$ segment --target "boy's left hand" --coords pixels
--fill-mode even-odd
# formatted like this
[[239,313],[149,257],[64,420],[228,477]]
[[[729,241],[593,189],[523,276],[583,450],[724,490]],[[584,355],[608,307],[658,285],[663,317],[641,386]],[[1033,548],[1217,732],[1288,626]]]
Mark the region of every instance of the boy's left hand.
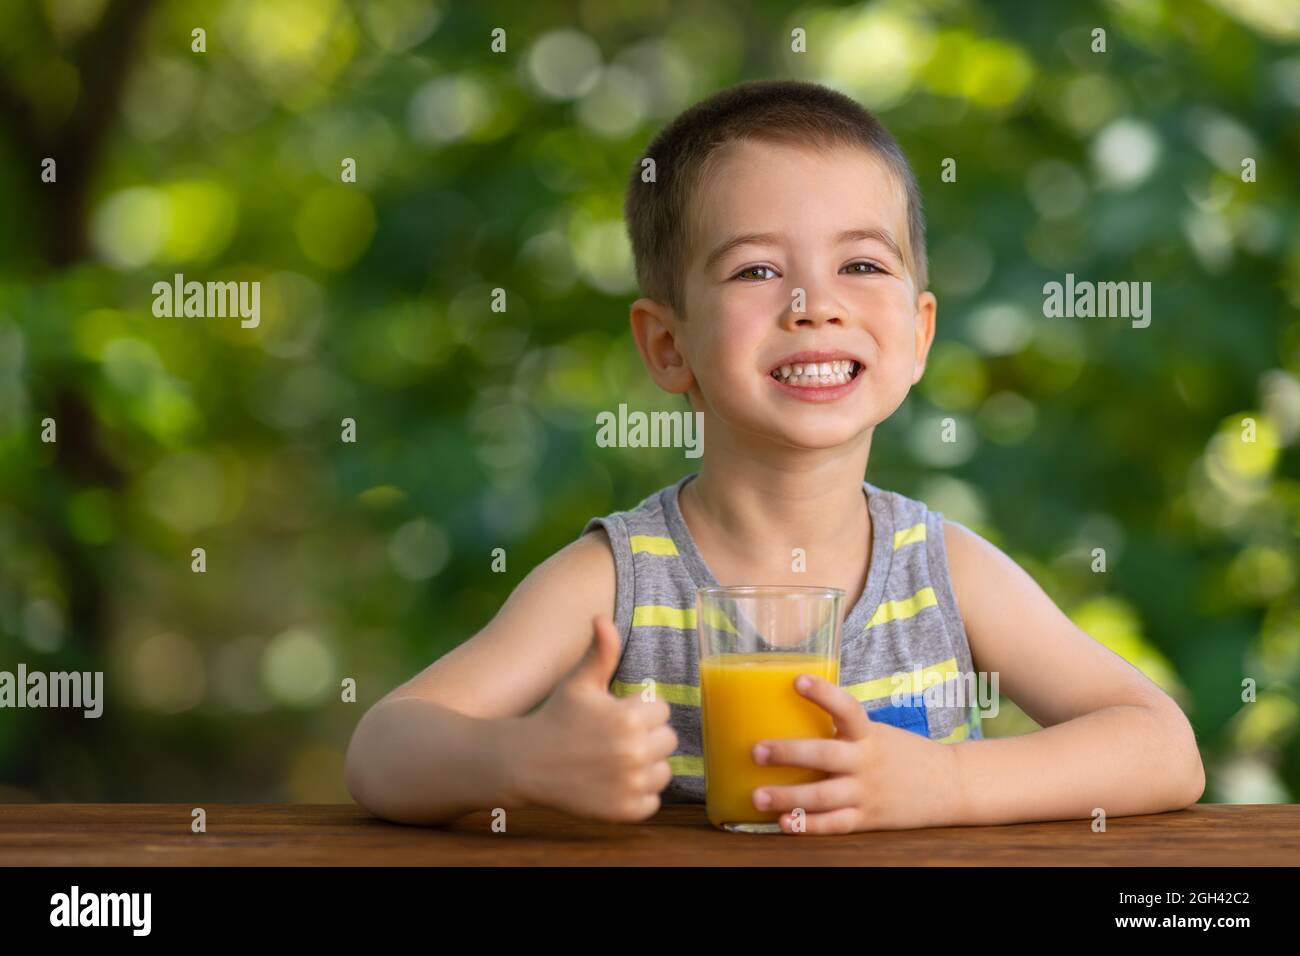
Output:
[[[796,689],[835,718],[835,739],[779,739],[758,741],[752,755],[758,765],[796,766],[820,770],[830,775],[824,780],[807,784],[757,787],[752,796],[758,809],[781,811],[780,824],[784,832],[795,832],[792,812],[796,807],[804,810],[803,833],[831,834],[880,829],[897,829],[951,825],[956,817],[960,791],[955,746],[937,742],[913,732],[870,719],[859,702],[843,688],[812,675],[801,675],[795,682]],[[764,805],[760,797],[769,794],[770,802]],[[764,760],[762,747],[769,748]]]

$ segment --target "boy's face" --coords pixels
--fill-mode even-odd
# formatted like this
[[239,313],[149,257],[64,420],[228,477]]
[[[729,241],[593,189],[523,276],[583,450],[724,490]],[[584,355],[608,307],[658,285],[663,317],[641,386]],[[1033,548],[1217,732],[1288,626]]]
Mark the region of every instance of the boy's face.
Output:
[[[832,448],[857,439],[896,410],[920,376],[933,337],[935,300],[928,291],[917,295],[910,263],[905,192],[882,161],[863,149],[839,148],[823,151],[751,141],[728,144],[695,197],[695,235],[684,285],[686,321],[662,305],[642,298],[632,307],[638,342],[658,383],[671,392],[689,392],[696,407],[734,430],[799,448]],[[771,373],[797,353],[826,350],[859,364],[857,374],[842,386],[840,377],[778,381]],[[726,247],[729,239],[746,234],[771,234],[769,238]],[[853,230],[874,235],[845,238]],[[803,289],[802,312],[794,296]]]

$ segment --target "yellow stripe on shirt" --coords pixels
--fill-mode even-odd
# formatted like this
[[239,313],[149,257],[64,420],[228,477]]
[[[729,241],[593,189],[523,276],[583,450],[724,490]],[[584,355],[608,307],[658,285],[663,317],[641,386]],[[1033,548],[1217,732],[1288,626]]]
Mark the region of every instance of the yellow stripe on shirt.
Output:
[[704,760],[703,756],[675,755],[667,759],[674,776],[691,776],[700,777],[704,776]]
[[892,621],[900,621],[913,617],[925,608],[937,604],[937,598],[932,587],[926,586],[909,598],[882,602],[865,628],[869,628]]
[[644,553],[656,555],[679,555],[675,542],[669,537],[647,535],[630,535],[631,549],[633,553]]
[[[653,681],[652,685],[656,699],[672,704],[700,707],[700,690],[697,685],[675,684]],[[639,696],[649,687],[641,683],[617,681],[611,681],[609,689],[612,694],[619,697]]]
[[634,608],[632,623],[632,627],[647,627],[656,626],[683,629],[694,629],[696,625],[696,612],[694,608],[677,608],[659,605],[639,605]]
[[[678,608],[660,605],[638,605],[633,610],[632,627],[647,627],[656,626],[690,630],[696,627],[697,617],[695,608]],[[736,633],[735,625],[720,609],[711,607],[709,611],[709,623],[716,629]]]
[[910,527],[895,532],[893,545],[895,551],[908,544],[926,540],[926,526],[925,522],[920,522]]
[[[955,657],[909,672],[901,672],[897,674],[849,685],[843,685],[845,690],[861,703],[890,697],[896,692],[902,695],[911,696],[922,692],[926,689],[960,677]],[[654,681],[656,697],[673,704],[700,706],[700,690],[698,685],[678,684]],[[639,682],[616,681],[611,682],[610,691],[617,696],[633,696],[641,693],[646,686]]]
[[936,738],[938,743],[956,743],[968,739],[972,730],[971,722],[961,724],[949,734],[941,738]]
[[857,700],[864,702],[891,697],[895,692],[908,696],[921,693],[928,687],[937,685],[960,676],[955,657],[909,672],[902,672],[889,676],[844,686],[846,690]]

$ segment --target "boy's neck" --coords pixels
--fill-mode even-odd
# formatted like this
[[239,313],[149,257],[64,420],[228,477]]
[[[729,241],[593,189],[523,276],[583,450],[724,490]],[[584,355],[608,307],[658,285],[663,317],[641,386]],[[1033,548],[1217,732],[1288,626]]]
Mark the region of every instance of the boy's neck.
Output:
[[697,477],[683,486],[683,513],[694,533],[701,530],[706,537],[719,536],[740,553],[751,553],[764,563],[788,562],[793,547],[830,554],[845,548],[861,529],[869,542],[870,518],[862,488],[870,447],[870,433],[858,449],[794,463],[775,464],[741,455],[716,455],[703,460]]

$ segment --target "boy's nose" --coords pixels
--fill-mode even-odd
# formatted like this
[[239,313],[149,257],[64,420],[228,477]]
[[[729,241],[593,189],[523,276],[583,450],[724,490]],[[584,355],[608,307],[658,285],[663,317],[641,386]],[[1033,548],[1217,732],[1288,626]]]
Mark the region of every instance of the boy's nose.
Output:
[[810,304],[804,311],[796,311],[793,303],[791,307],[786,313],[785,318],[786,324],[791,327],[816,328],[826,324],[844,325],[843,311],[837,306],[829,306],[815,307]]
[[843,320],[836,314],[832,313],[822,317],[809,313],[795,315],[797,325],[815,327],[825,324],[843,324]]
[[844,305],[829,291],[816,285],[803,285],[796,288],[791,296],[791,305],[785,316],[786,323],[791,327],[815,328],[828,323],[843,325],[846,315]]

